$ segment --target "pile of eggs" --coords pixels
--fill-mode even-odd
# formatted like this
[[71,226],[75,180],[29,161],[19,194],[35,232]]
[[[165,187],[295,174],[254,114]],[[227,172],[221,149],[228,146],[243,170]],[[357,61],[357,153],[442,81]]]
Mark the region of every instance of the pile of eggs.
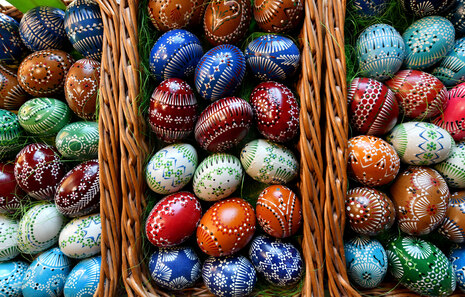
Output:
[[[355,45],[356,49],[360,76],[350,82],[348,94],[348,109],[352,135],[348,142],[348,174],[351,180],[345,203],[345,212],[348,224],[344,247],[348,274],[352,282],[361,288],[377,288],[384,279],[388,270],[394,280],[417,294],[428,296],[448,296],[457,288],[465,293],[465,280],[462,273],[465,268],[465,58],[465,39],[455,39],[464,33],[465,19],[464,9],[457,10],[457,6],[463,6],[464,1],[402,0],[400,4],[407,14],[413,14],[418,18],[401,34],[390,24],[374,24],[364,29],[359,35]],[[388,1],[356,0],[355,7],[366,18],[381,14]]]
[[99,282],[101,263],[100,249],[102,229],[101,225],[98,152],[99,132],[96,116],[103,34],[103,23],[98,3],[93,0],[76,0],[68,5],[66,11],[42,5],[26,12],[18,24],[15,19],[0,13],[0,46],[3,50],[0,54],[0,285],[0,291],[9,296],[42,297],[63,295],[67,297],[93,296]]

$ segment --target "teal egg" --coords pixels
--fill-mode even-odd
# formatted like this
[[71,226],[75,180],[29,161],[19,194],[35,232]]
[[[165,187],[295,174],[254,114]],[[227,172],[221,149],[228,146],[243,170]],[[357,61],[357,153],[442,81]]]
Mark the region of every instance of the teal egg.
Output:
[[0,296],[15,297],[21,297],[21,288],[24,277],[26,273],[26,269],[28,268],[28,264],[22,261],[13,261],[7,262],[0,263]]
[[440,65],[431,73],[444,83],[445,86],[450,87],[465,82],[465,38],[461,38],[456,41],[453,48],[441,62]]
[[19,151],[22,146],[20,139],[23,134],[23,130],[20,125],[17,115],[9,111],[0,108],[0,159],[4,157],[8,156]]
[[94,159],[98,157],[98,149],[99,137],[98,122],[85,122],[81,121],[72,123],[64,127],[60,130],[55,139],[56,147],[64,159],[85,160]]
[[96,257],[90,258],[80,261],[72,270],[68,276],[65,283],[64,290],[64,297],[92,297],[97,289],[99,281],[101,265],[101,255]]

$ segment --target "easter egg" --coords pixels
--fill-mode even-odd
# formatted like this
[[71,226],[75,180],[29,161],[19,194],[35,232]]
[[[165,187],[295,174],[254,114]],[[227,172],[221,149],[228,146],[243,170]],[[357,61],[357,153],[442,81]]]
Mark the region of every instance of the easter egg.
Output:
[[299,105],[291,90],[284,85],[276,82],[269,81],[261,83],[252,90],[249,101],[252,107],[259,132],[269,140],[282,143],[290,141],[298,134],[299,128]]
[[186,27],[192,27],[197,25],[201,22],[205,8],[208,3],[204,4],[205,0],[174,0],[168,1],[148,0],[148,14],[152,23],[157,30],[163,32],[167,31],[171,29],[176,29]]
[[145,229],[147,237],[152,244],[158,247],[171,247],[182,243],[188,239],[195,231],[202,215],[202,211],[200,203],[194,195],[189,192],[179,192],[165,197],[156,204],[151,211],[147,219]]
[[367,78],[355,78],[350,84],[348,95],[348,103],[349,115],[351,127],[361,134],[372,135],[382,135],[390,131],[396,124],[399,113],[399,107],[393,92],[383,84],[373,79]]
[[198,159],[196,150],[192,145],[180,143],[176,144],[170,145],[158,151],[150,160],[146,168],[145,174],[147,183],[151,190],[159,194],[169,194],[177,192],[186,185],[187,185],[193,176],[198,163]]
[[405,43],[401,36],[392,26],[385,24],[375,24],[365,29],[359,36],[356,42],[356,50],[360,73],[362,77],[367,77],[382,81],[389,79],[391,77],[399,70],[402,65],[405,54]]
[[22,296],[21,289],[22,283],[28,267],[28,264],[22,261],[12,261],[10,262],[6,262],[0,263],[0,289],[3,296],[8,297],[18,297]]
[[100,8],[95,0],[75,0],[67,6],[64,18],[64,27],[67,35],[74,48],[86,58],[100,61],[102,53],[104,27],[102,18]]
[[200,277],[201,275],[201,262],[194,250],[189,247],[173,247],[169,248],[156,248],[155,252],[151,255],[148,265],[150,274],[155,283],[161,287],[171,290],[181,290],[193,286]]
[[65,297],[93,297],[97,289],[99,283],[101,267],[101,256],[97,256],[91,258],[80,261],[71,271],[66,279],[63,291]]
[[249,295],[252,291],[257,281],[256,271],[250,262],[246,257],[239,255],[235,256],[229,256],[217,258],[213,257],[206,258],[202,268],[202,277],[205,284],[209,291],[216,296],[225,297],[240,297]]
[[388,6],[389,0],[355,0],[352,4],[352,9],[356,12],[358,16],[365,18],[380,16],[385,12]]
[[450,156],[444,161],[438,164],[434,167],[445,179],[447,183],[450,187],[455,188],[465,189],[465,141],[462,141],[452,148]]
[[256,222],[254,210],[248,202],[240,198],[230,198],[216,203],[208,209],[201,219],[197,229],[197,242],[202,251],[207,254],[216,257],[230,255],[238,251],[248,244],[252,238],[256,227]]
[[61,296],[66,280],[71,269],[71,260],[61,252],[59,248],[53,248],[40,255],[34,260],[26,271],[26,275],[24,277],[22,287],[22,293],[24,297],[50,297]]
[[450,198],[450,203],[446,211],[446,215],[439,228],[439,233],[443,235],[447,238],[453,242],[458,243],[465,243],[465,191],[453,193]]
[[294,235],[300,227],[302,222],[302,209],[300,200],[290,189],[282,185],[274,185],[266,188],[259,195],[256,205],[256,215],[258,223],[265,232],[274,237],[283,238]]
[[243,175],[244,173],[239,159],[233,155],[222,153],[218,153],[209,156],[202,161],[197,168],[194,174],[193,181],[193,187],[195,195],[199,198],[206,201],[216,201],[227,197],[237,190],[242,181]]
[[286,37],[278,35],[265,35],[255,39],[249,43],[245,51],[245,59],[253,75],[257,78],[263,81],[270,80],[277,80],[281,81],[285,80],[293,75],[298,67],[300,62],[300,53],[298,48],[292,40]]
[[455,4],[455,0],[399,0],[403,8],[406,13],[415,15],[417,17],[421,17],[434,15],[438,15],[448,10]]
[[456,142],[460,141],[465,140],[465,83],[457,86],[449,91],[449,98],[447,102],[444,110],[435,118],[431,122],[435,124],[449,132]]
[[450,52],[442,59],[438,67],[435,68],[432,73],[435,76],[443,82],[445,86],[450,87],[454,86],[461,83],[465,82],[465,38],[461,38],[456,41],[454,46]]
[[27,200],[25,192],[20,188],[14,176],[14,164],[8,163],[0,163],[0,213],[13,213],[20,208],[23,202]]
[[406,122],[398,125],[390,132],[386,138],[389,143],[394,147],[402,162],[413,165],[430,165],[440,163],[448,158],[455,144],[453,139],[447,131],[431,123],[417,122]]
[[245,74],[246,64],[244,56],[241,50],[233,45],[226,44],[217,46],[208,51],[200,60],[195,70],[195,88],[202,98],[213,101],[232,95],[238,86],[240,85]]
[[297,176],[299,168],[299,163],[293,152],[284,146],[274,143],[268,140],[258,139],[246,144],[241,151],[240,158],[242,165],[246,171],[247,174],[255,180],[268,184],[285,184],[291,181]]
[[19,151],[23,146],[25,142],[22,139],[24,132],[21,126],[17,115],[9,111],[0,108],[0,159],[10,156],[15,153]]
[[65,79],[65,85],[64,85],[66,101],[73,112],[81,118],[88,120],[94,120],[96,114],[97,96],[99,91],[100,73],[100,63],[90,59],[80,59],[71,66]]
[[465,246],[463,245],[456,245],[451,248],[451,249],[449,257],[449,260],[452,266],[452,268],[455,274],[457,282],[457,288],[461,290],[464,294],[465,292],[465,272],[464,274],[465,268]]
[[259,235],[252,240],[249,252],[249,257],[258,274],[265,278],[270,283],[273,285],[282,287],[292,285],[299,281],[303,272],[303,261],[299,251],[291,243],[285,243],[278,239],[263,235]]
[[[8,110],[17,110],[27,100],[28,96],[26,92],[22,89],[18,82],[17,75],[13,70],[3,65],[0,65],[0,108]],[[0,32],[1,30],[1,14],[0,16]],[[1,40],[0,45],[1,47]]]
[[65,159],[82,160],[97,158],[98,156],[99,130],[97,122],[83,122],[74,122],[63,127],[58,133],[55,139],[56,148]]
[[63,49],[68,45],[68,41],[64,27],[64,11],[57,8],[46,6],[38,6],[27,11],[22,18],[19,27],[19,33],[22,41],[30,51],[38,51],[52,49]]
[[151,50],[149,59],[150,63],[149,65],[151,73],[157,81],[161,81],[171,78],[185,79],[193,74],[196,66],[203,54],[203,50],[199,39],[193,34],[188,31],[181,29],[176,29],[167,32],[160,37],[155,43]]
[[390,198],[384,193],[375,189],[366,187],[359,187],[349,190],[345,201],[346,217],[348,219],[351,229],[360,234],[374,236],[386,230],[389,230],[395,221],[396,214],[394,205]]
[[19,33],[19,24],[16,20],[9,16],[3,13],[0,13],[0,60],[8,64],[20,59],[21,54],[23,49],[22,44]]
[[384,185],[394,180],[400,168],[400,159],[395,150],[390,144],[380,138],[362,135],[349,139],[348,146],[348,173],[351,178],[364,185],[371,187]]
[[346,262],[347,272],[351,280],[360,287],[367,288],[375,288],[383,281],[388,269],[388,261],[386,252],[380,242],[375,239],[371,239],[366,236],[357,236],[352,238],[344,243],[344,249]]
[[220,152],[228,150],[232,148],[242,141],[247,134],[252,123],[253,116],[253,112],[252,108],[248,102],[238,97],[227,97],[216,101],[207,106],[200,116],[195,127],[194,132],[196,140],[202,148],[211,152]]
[[304,18],[304,1],[298,0],[255,0],[253,6],[253,11],[254,17],[260,29],[266,32],[282,33],[286,33],[298,28]]
[[401,70],[391,79],[386,81],[386,85],[393,91],[403,113],[407,117],[421,120],[430,118],[437,115],[442,112],[447,101],[447,90],[440,80],[434,76],[428,73],[416,70]]
[[2,214],[0,217],[0,262],[8,261],[14,258],[19,254],[18,245],[18,223],[14,220]]
[[58,241],[60,250],[68,257],[78,259],[88,258],[100,253],[101,239],[102,227],[100,214],[94,214],[77,218],[76,218],[67,223],[60,233]]
[[465,0],[456,0],[455,3],[445,16],[453,24],[456,31],[457,35],[465,33]]
[[66,52],[59,50],[43,50],[28,55],[21,63],[19,67],[17,76],[20,86],[29,94],[35,97],[45,97],[63,93],[64,81],[69,69],[74,62],[74,59]]
[[181,140],[187,137],[194,129],[195,123],[197,119],[197,113],[198,105],[192,88],[183,80],[176,78],[170,78],[163,81],[154,91],[150,100],[149,111],[149,122],[157,137],[162,140],[169,143]]
[[203,25],[206,39],[214,46],[227,43],[230,44],[235,44],[243,39],[250,25],[252,14],[251,2],[247,0],[226,1],[216,0],[209,3],[205,12]]
[[18,112],[18,116],[19,122],[23,129],[29,133],[35,135],[42,137],[52,136],[57,134],[62,128],[70,122],[72,114],[68,106],[63,102],[59,100],[50,98],[35,98],[28,101],[22,105]]

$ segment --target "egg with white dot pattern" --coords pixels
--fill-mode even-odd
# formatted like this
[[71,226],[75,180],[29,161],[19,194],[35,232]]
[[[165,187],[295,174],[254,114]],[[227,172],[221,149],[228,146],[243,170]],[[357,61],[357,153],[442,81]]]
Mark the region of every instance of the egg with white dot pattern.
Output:
[[55,140],[55,144],[57,149],[63,157],[64,159],[81,160],[85,160],[97,158],[98,156],[99,130],[97,122],[89,122],[82,121],[78,122],[74,122],[63,127],[57,134]]
[[3,13],[0,13],[0,47],[3,49],[0,53],[0,60],[6,63],[10,63],[20,58],[21,54],[23,50],[23,45],[19,33],[19,24],[16,20],[9,16]]
[[22,296],[21,292],[21,288],[24,277],[27,269],[29,265],[25,262],[21,261],[12,261],[0,263],[0,292],[2,296],[9,297],[18,297]]
[[403,8],[406,13],[415,15],[417,17],[421,17],[433,15],[439,15],[451,9],[451,7],[455,4],[455,0],[399,0]]
[[6,261],[10,260],[14,258],[19,254],[18,245],[18,222],[2,214],[0,216],[0,262]]
[[459,245],[457,244],[452,247],[448,258],[451,263],[452,267],[453,271],[454,270],[457,281],[457,288],[461,290],[464,294],[465,292],[465,245]]
[[0,108],[0,158],[7,157],[13,155],[19,151],[23,146],[22,138],[25,133],[19,122],[18,116],[11,112]]
[[432,73],[435,76],[443,82],[445,86],[450,87],[454,86],[461,83],[465,82],[465,38],[461,38],[456,41],[453,48],[447,54],[442,60],[438,67],[435,68]]
[[451,153],[448,158],[444,161],[438,164],[434,167],[445,179],[448,185],[452,188],[465,189],[465,141],[462,141],[452,148]]
[[99,283],[101,267],[101,256],[94,257],[82,260],[73,268],[66,279],[65,285],[63,291],[65,297],[93,297],[97,289]]
[[456,0],[454,5],[448,12],[445,16],[446,18],[450,20],[452,24],[453,24],[457,34],[464,34],[465,32],[465,0]]
[[80,259],[91,257],[100,253],[101,239],[102,227],[100,214],[95,214],[73,219],[67,223],[63,229],[61,230],[58,242],[61,251],[67,256],[71,258]]

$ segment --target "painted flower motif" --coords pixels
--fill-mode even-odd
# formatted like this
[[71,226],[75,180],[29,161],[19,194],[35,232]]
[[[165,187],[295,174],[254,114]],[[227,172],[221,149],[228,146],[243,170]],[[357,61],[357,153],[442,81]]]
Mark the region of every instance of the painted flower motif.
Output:
[[435,151],[437,147],[437,143],[435,142],[429,142],[426,147],[427,147],[427,150],[431,151]]

